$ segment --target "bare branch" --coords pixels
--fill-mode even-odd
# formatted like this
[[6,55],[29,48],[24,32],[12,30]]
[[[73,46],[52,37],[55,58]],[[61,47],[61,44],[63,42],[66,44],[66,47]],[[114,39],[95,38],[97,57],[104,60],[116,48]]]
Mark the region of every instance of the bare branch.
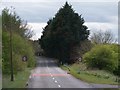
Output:
[[107,30],[108,31],[102,32],[100,29],[100,31],[93,33],[93,34],[90,39],[91,39],[92,42],[96,44],[102,44],[111,43],[115,43],[116,41],[116,40],[113,35],[112,32]]

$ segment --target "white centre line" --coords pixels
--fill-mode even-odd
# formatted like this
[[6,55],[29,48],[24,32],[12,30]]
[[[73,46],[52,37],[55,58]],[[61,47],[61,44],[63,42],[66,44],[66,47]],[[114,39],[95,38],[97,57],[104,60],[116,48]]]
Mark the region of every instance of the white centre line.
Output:
[[[50,72],[51,77],[53,77],[52,79],[55,80],[55,83],[58,83],[55,79],[52,74]],[[46,65],[49,72],[49,68],[46,60]],[[61,86],[62,85],[58,85],[59,89]],[[30,77],[31,79],[31,76]]]
[[58,87],[61,87],[59,84]]
[[55,82],[56,83],[57,83],[56,79]]

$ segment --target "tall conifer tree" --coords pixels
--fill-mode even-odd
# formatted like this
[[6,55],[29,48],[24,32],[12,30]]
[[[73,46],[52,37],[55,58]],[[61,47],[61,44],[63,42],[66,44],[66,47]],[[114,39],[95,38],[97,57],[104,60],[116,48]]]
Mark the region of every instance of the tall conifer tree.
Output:
[[85,21],[84,20],[81,16],[82,15],[78,15],[78,13],[77,13],[73,10],[71,5],[70,5],[66,2],[64,6],[61,8],[59,10],[56,14],[54,18],[50,19],[47,23],[46,27],[44,29],[42,37],[41,35],[40,43],[46,54],[52,57],[55,57],[60,58],[58,59],[64,63],[70,63],[73,61],[70,61],[70,54],[73,47],[77,45],[82,41],[86,40],[88,38],[89,34],[89,30],[86,29],[88,29],[87,26],[83,25]]

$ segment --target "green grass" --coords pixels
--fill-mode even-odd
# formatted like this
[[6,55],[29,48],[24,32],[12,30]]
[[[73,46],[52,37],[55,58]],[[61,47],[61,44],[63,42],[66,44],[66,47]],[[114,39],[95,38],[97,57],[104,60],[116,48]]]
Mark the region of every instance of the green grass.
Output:
[[32,69],[29,68],[25,69],[25,71],[19,72],[17,72],[19,73],[14,76],[15,78],[15,80],[14,81],[10,81],[10,76],[6,75],[3,75],[3,86],[1,87],[6,88],[25,88],[26,83],[28,80],[30,74],[30,70]]
[[[90,83],[103,84],[114,84],[112,85],[116,84],[115,85],[119,83],[116,81],[116,78],[118,78],[114,75],[108,72],[101,70],[89,70],[85,69],[85,67],[86,66],[82,65],[82,68],[80,64],[75,64],[71,65],[66,67],[67,66],[61,66],[61,68],[68,71],[69,72],[71,73],[70,74],[79,79]],[[69,67],[70,71],[68,70]]]

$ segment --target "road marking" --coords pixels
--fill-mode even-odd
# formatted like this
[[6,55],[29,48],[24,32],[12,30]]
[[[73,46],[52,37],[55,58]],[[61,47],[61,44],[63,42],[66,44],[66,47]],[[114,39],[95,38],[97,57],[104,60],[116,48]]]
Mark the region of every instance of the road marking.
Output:
[[31,80],[31,75],[29,77]]
[[59,84],[58,87],[61,87]]
[[56,78],[51,78],[54,80]]
[[55,82],[56,83],[57,83],[56,79]]
[[61,77],[68,76],[68,74],[32,74],[32,76],[54,76]]

